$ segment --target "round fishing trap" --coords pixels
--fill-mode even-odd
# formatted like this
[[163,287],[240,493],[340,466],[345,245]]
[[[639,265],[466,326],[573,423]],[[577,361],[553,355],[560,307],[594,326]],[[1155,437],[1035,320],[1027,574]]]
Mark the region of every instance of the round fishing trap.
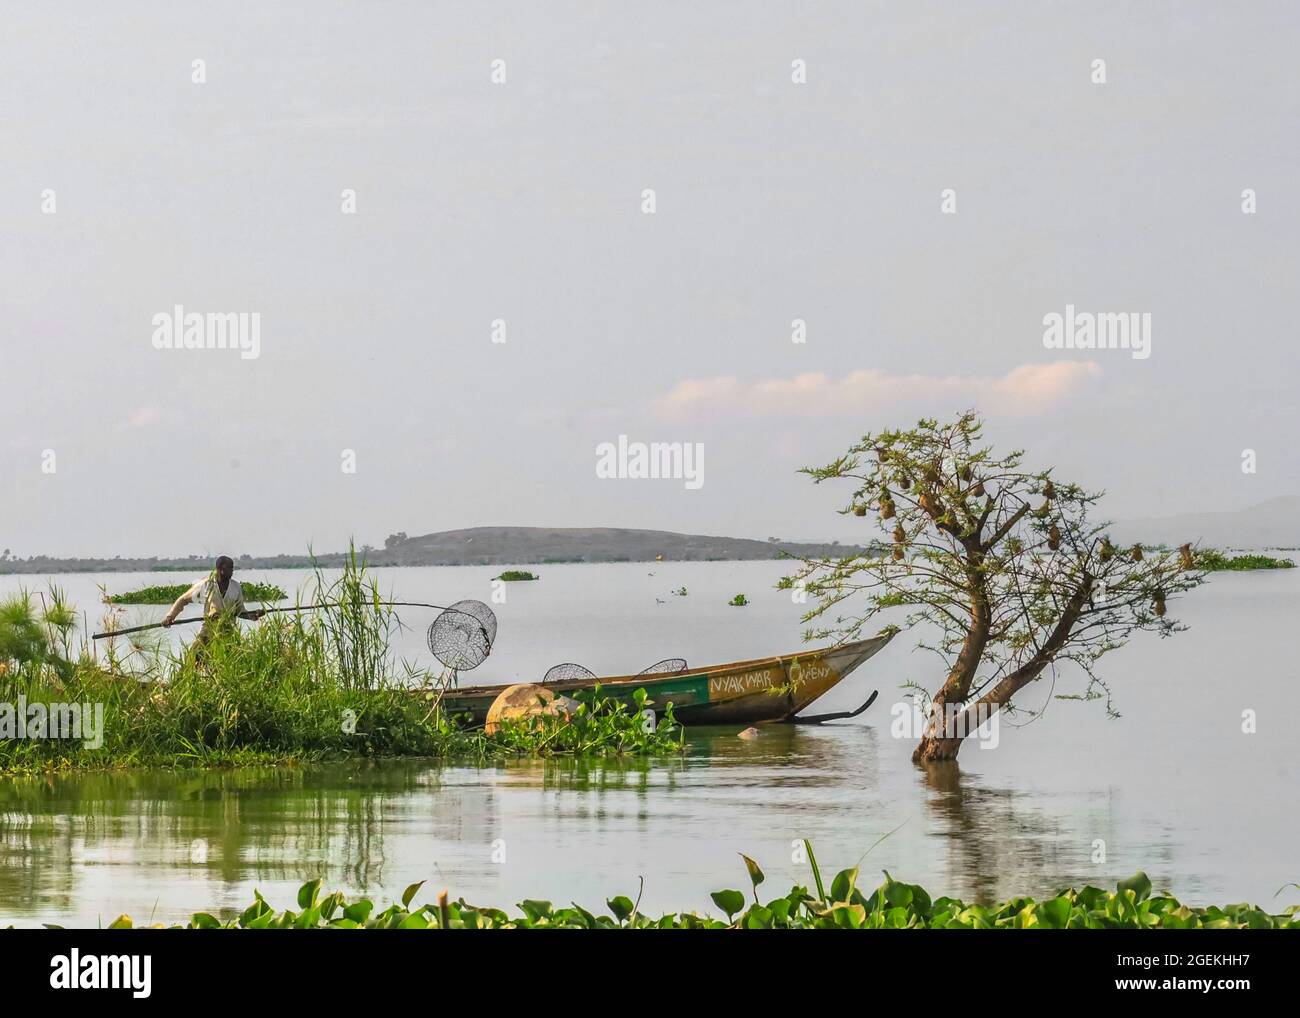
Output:
[[542,680],[543,683],[559,682],[573,680],[596,678],[595,673],[578,664],[569,662],[555,665],[546,672]]
[[686,671],[688,666],[685,659],[677,658],[670,658],[659,661],[638,673],[642,675],[657,674],[674,674]]
[[495,615],[487,605],[477,600],[467,599],[455,603],[441,612],[430,625],[427,634],[427,642],[430,650],[443,665],[458,671],[473,669],[483,662],[490,654],[497,632],[497,621]]

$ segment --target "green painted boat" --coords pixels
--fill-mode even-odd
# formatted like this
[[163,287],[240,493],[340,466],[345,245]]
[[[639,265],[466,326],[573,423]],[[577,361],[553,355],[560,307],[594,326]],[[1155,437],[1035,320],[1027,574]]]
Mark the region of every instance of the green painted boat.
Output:
[[[894,633],[888,631],[871,638],[835,646],[666,674],[659,673],[573,679],[543,683],[547,689],[568,695],[600,686],[602,694],[629,701],[637,688],[645,688],[654,707],[661,708],[671,701],[676,719],[686,725],[819,721],[856,715],[870,705],[870,700],[856,711],[810,718],[797,715],[888,644]],[[479,725],[485,722],[490,707],[505,685],[484,685],[450,690],[442,702],[449,711]]]

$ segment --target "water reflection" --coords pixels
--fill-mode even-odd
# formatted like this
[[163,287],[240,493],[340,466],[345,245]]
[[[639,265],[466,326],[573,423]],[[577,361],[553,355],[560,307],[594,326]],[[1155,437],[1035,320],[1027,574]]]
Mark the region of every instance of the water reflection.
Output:
[[[745,851],[763,864],[773,891],[808,881],[807,866],[790,851],[802,838],[812,839],[825,871],[861,863],[864,884],[873,885],[883,869],[941,892],[987,903],[1014,893],[1047,894],[1068,884],[1112,882],[1142,865],[1174,889],[1198,879],[1223,901],[1229,898],[1203,876],[1233,872],[1202,845],[1124,814],[1123,799],[1106,783],[1035,786],[1021,776],[1015,783],[945,763],[916,769],[885,727],[845,724],[818,728],[772,727],[753,740],[739,740],[734,729],[692,730],[685,757],[672,760],[517,760],[490,767],[441,766],[418,761],[194,772],[133,772],[29,777],[0,781],[0,922],[97,924],[124,912],[175,921],[198,909],[229,915],[245,907],[256,887],[275,903],[290,904],[299,883],[322,875],[329,887],[393,898],[409,883],[425,879],[479,902],[510,905],[528,896],[599,903],[646,880],[646,909],[707,908],[708,892],[744,879],[735,853]],[[1092,857],[1098,840],[1117,858],[1100,865]]]

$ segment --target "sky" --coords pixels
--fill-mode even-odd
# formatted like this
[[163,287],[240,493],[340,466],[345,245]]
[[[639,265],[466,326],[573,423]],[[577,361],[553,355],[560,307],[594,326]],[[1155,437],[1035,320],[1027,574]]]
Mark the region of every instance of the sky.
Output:
[[[479,525],[622,526],[764,538],[859,540],[865,521],[836,515],[849,491],[813,485],[797,468],[831,460],[865,432],[978,408],[994,445],[1026,449],[1026,462],[1107,492],[1104,514],[1119,519],[1238,508],[1297,490],[1296,352],[1300,9],[1289,3],[345,3],[10,3],[0,47],[0,542],[19,555],[269,554]],[[1150,352],[1046,349],[1044,317],[1081,312],[1150,314]],[[260,315],[258,356],[227,349],[158,349],[155,314],[185,311]],[[627,441],[702,443],[702,482],[598,476],[598,445]]]

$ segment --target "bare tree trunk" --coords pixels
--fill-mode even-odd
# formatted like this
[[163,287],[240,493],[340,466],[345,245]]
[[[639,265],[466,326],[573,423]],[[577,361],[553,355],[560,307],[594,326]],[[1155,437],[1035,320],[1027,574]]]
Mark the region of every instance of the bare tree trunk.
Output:
[[[1001,710],[1021,688],[1038,678],[1064,645],[1092,591],[1092,578],[1085,574],[1083,581],[1074,593],[1048,639],[1029,661],[1006,676],[975,703],[945,723],[943,707],[936,713],[933,709],[926,731],[912,755],[912,762],[920,764],[934,761],[955,760],[965,737],[995,713]],[[952,675],[935,700],[935,704],[959,701],[944,697],[952,680]]]
[[950,714],[948,705],[964,702],[975,676],[991,630],[992,611],[979,584],[979,577],[972,573],[973,589],[971,611],[971,625],[957,658],[943,686],[931,701],[930,713],[920,743],[913,755],[913,762],[955,759],[962,739],[945,737],[945,718]]

